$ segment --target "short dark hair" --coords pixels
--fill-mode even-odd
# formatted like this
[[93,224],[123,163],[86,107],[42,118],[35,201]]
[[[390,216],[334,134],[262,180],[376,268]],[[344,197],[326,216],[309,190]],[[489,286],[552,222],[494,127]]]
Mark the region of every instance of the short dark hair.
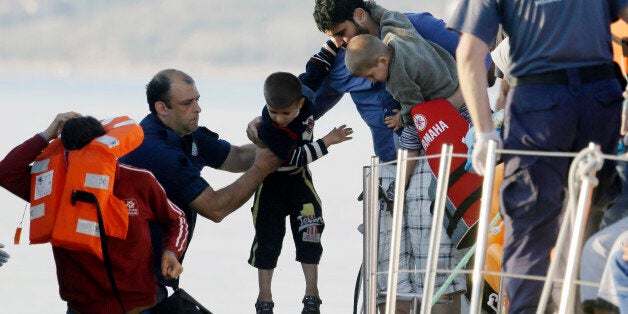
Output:
[[146,96],[150,112],[155,114],[155,103],[162,100],[169,108],[170,104],[170,97],[169,92],[173,78],[178,77],[188,84],[195,84],[194,80],[187,74],[181,71],[174,69],[168,69],[160,71],[156,74],[146,86]]
[[294,104],[302,98],[302,89],[300,80],[293,74],[285,72],[275,72],[266,78],[264,85],[264,95],[267,105],[279,108],[284,108]]
[[61,140],[64,146],[68,150],[77,150],[81,149],[88,144],[95,138],[103,135],[106,133],[102,124],[96,119],[90,116],[83,116],[69,119],[65,122],[61,134]]
[[364,0],[316,0],[313,16],[318,28],[322,32],[332,30],[335,26],[348,20],[353,22],[353,16],[355,9],[361,8],[370,13],[370,12],[366,7]]
[[377,65],[379,61],[379,58],[383,56],[390,57],[390,51],[387,45],[379,38],[368,34],[361,34],[352,38],[349,42],[346,48],[345,63],[347,68],[352,75],[357,76],[363,76],[363,73]]

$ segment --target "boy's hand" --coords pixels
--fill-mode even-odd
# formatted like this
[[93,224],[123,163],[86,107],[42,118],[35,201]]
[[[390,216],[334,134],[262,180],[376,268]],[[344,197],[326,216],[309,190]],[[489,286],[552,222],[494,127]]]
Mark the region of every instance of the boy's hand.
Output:
[[340,127],[335,128],[326,135],[322,139],[326,147],[328,147],[334,144],[340,143],[344,141],[352,139],[349,135],[353,134],[353,130],[345,125],[338,126]]
[[183,271],[183,267],[177,259],[173,252],[165,251],[162,256],[161,262],[162,274],[166,280],[176,279]]
[[394,133],[395,132],[401,129],[402,129],[401,117],[398,109],[393,109],[393,112],[396,113],[394,116],[389,116],[385,117],[384,121],[387,127],[393,129]]
[[43,135],[46,137],[47,141],[50,141],[58,136],[63,128],[65,122],[69,119],[82,116],[78,113],[74,112],[68,112],[64,113],[59,113],[55,118],[47,129],[43,131]]

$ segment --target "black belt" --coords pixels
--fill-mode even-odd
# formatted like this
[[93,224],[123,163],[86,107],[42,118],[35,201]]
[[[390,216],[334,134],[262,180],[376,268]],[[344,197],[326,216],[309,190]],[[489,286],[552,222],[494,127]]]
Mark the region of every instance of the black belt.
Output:
[[[542,84],[569,85],[569,79],[567,69],[553,71],[519,77],[512,77],[510,81],[511,86],[521,85]],[[579,79],[581,83],[589,83],[602,80],[616,77],[616,73],[612,64],[605,64],[601,65],[577,68],[579,75]]]

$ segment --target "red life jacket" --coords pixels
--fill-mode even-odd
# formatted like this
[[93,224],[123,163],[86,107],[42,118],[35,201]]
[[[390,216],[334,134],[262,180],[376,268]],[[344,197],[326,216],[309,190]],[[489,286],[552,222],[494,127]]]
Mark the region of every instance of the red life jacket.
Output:
[[[451,164],[449,186],[447,192],[447,198],[455,206],[455,211],[448,210],[444,216],[444,230],[458,249],[469,247],[475,242],[475,225],[479,217],[482,178],[476,174],[464,171],[465,158],[453,158]],[[415,106],[411,111],[414,123],[426,155],[440,154],[443,144],[448,143],[452,144],[454,154],[467,154],[467,147],[462,141],[468,130],[468,124],[456,109],[444,98],[427,101]],[[438,177],[440,158],[432,158],[427,160],[433,173]]]
[[[119,117],[111,120],[102,121],[106,134],[93,140],[80,150],[65,151],[60,139],[55,140],[37,159],[41,164],[50,155],[48,166],[44,171],[33,171],[31,201],[31,244],[49,242],[53,245],[73,250],[87,251],[103,259],[96,205],[83,202],[72,203],[72,193],[77,190],[92,193],[98,202],[102,214],[106,235],[124,239],[128,228],[128,209],[125,203],[113,195],[117,159],[140,145],[143,139],[143,132],[140,126],[127,117]],[[40,210],[42,205],[45,210]]]

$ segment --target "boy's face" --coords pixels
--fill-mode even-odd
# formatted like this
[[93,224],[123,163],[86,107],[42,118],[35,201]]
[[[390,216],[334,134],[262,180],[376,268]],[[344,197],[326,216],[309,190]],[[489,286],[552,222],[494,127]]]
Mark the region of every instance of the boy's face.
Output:
[[360,76],[365,78],[371,82],[386,82],[388,78],[388,59],[384,58],[385,57],[380,57],[376,65],[365,70]]
[[293,121],[299,113],[299,111],[303,104],[305,99],[301,97],[301,99],[288,107],[280,108],[272,106],[269,104],[266,105],[267,110],[272,121],[281,127],[285,127]]

